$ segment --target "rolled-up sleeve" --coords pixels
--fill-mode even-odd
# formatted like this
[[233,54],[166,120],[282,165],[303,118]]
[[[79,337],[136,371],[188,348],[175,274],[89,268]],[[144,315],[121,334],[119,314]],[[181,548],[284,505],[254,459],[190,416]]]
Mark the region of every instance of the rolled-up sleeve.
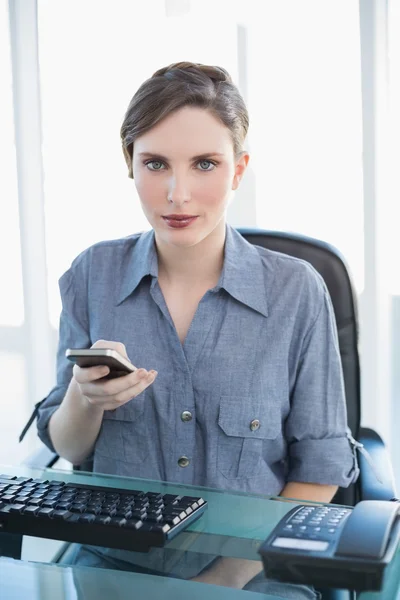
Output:
[[48,426],[50,418],[60,405],[65,395],[72,377],[73,364],[65,356],[66,348],[87,348],[91,346],[87,314],[87,303],[85,299],[85,292],[86,284],[83,279],[81,286],[77,284],[75,271],[72,267],[60,278],[59,283],[62,305],[59,328],[59,338],[57,356],[57,383],[39,407],[37,423],[38,436],[53,452],[55,450],[49,435]]
[[328,291],[324,285],[324,291],[318,314],[303,341],[296,378],[291,397],[291,409],[285,424],[285,431],[288,444],[288,481],[315,483],[346,487],[355,481],[359,474],[355,449],[351,443],[348,433],[344,386],[334,313]]

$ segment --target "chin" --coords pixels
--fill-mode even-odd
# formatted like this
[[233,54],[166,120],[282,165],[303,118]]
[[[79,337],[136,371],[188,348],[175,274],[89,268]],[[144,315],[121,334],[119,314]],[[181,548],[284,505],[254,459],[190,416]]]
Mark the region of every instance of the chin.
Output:
[[176,247],[191,247],[196,245],[203,240],[205,236],[200,235],[192,232],[186,231],[181,231],[168,231],[165,235],[165,232],[160,236],[163,241],[168,244],[172,245]]
[[166,244],[176,247],[187,248],[194,246],[201,242],[209,235],[208,231],[196,229],[190,227],[186,229],[172,229],[165,227],[154,229],[159,240]]

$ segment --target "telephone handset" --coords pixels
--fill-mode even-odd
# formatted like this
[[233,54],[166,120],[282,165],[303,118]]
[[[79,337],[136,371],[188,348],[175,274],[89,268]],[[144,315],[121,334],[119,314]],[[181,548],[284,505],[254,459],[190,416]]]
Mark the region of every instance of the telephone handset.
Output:
[[310,584],[322,587],[331,587],[358,590],[377,590],[381,589],[385,567],[390,563],[400,539],[400,503],[396,502],[367,500],[359,502],[354,508],[334,505],[297,505],[286,514],[281,520],[259,550],[263,561],[265,574],[269,577],[288,582]]

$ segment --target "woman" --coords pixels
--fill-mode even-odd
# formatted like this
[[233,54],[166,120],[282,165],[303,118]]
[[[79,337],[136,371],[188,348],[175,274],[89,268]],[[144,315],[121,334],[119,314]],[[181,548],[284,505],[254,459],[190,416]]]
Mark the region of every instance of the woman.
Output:
[[[224,69],[189,63],[178,63],[159,70],[140,87],[130,103],[120,132],[129,174],[134,180],[143,210],[153,230],[149,232],[95,245],[80,255],[59,281],[64,310],[61,314],[57,385],[40,408],[38,427],[41,440],[76,465],[93,454],[95,471],[317,501],[329,502],[339,486],[346,486],[356,479],[358,471],[346,433],[346,414],[340,360],[333,313],[329,296],[322,279],[308,263],[248,244],[226,221],[226,209],[245,172],[250,155],[242,149],[248,128],[248,114],[241,96]],[[67,347],[91,347],[114,347],[140,368],[134,374],[104,382],[107,367],[80,368],[69,364],[64,355]],[[250,589],[260,569],[260,563],[220,559],[200,573],[198,568],[191,573],[196,579]],[[297,587],[293,597],[316,597],[311,589]]]

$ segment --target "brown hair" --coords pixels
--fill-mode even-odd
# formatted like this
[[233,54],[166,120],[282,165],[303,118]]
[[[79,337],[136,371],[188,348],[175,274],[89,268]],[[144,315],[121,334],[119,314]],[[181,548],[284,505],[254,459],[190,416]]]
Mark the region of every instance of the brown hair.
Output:
[[242,96],[226,70],[220,67],[210,66],[188,62],[179,62],[157,70],[152,76],[143,83],[133,97],[126,112],[120,132],[125,159],[128,165],[129,177],[133,178],[132,160],[133,156],[133,146],[136,139],[149,130],[167,116],[181,108],[188,106],[202,107],[208,110],[215,116],[230,130],[235,153],[240,152],[247,133],[249,122],[248,113]]

